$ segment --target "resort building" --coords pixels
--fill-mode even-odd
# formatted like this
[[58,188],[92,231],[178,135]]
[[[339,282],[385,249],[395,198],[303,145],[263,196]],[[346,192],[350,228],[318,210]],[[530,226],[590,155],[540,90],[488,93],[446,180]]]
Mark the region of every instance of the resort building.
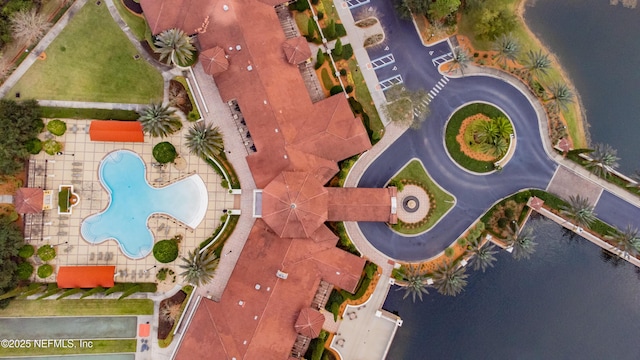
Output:
[[337,238],[324,223],[328,221],[372,221],[395,222],[396,188],[377,189],[329,188],[323,186],[338,172],[337,162],[371,148],[366,130],[359,119],[354,117],[346,97],[340,94],[324,99],[315,99],[309,91],[301,74],[311,53],[306,42],[294,36],[288,38],[276,12],[281,0],[187,0],[175,1],[141,0],[141,6],[154,35],[171,28],[180,28],[188,34],[196,35],[204,70],[212,75],[221,95],[237,116],[240,133],[246,132],[253,144],[246,159],[257,188],[254,207],[256,220],[220,301],[201,299],[177,350],[177,359],[207,358],[218,359],[282,359],[302,357],[312,335],[318,335],[320,320],[318,310],[323,307],[333,286],[352,292],[356,289],[366,260],[336,248]]

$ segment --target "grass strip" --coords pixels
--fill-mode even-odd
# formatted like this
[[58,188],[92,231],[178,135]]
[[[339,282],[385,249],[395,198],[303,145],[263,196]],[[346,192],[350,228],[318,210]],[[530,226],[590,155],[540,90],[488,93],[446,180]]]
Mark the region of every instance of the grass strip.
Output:
[[111,299],[67,299],[52,301],[41,301],[14,299],[6,309],[0,310],[0,317],[26,317],[49,316],[78,316],[101,315],[153,315],[153,301],[146,299],[125,299],[121,300]]
[[143,40],[145,37],[145,33],[147,25],[144,16],[139,16],[133,13],[125,7],[121,0],[112,0],[119,13],[122,18],[129,27],[135,37],[139,40]]
[[384,127],[377,109],[376,108],[364,78],[361,72],[357,62],[354,58],[347,61],[347,62],[351,77],[352,77],[354,86],[355,97],[362,106],[364,110],[369,117],[370,127],[373,132],[379,134],[381,138],[384,131]]
[[[62,340],[43,340],[39,341],[33,340],[29,341],[30,347],[4,347],[0,348],[0,357],[11,356],[33,356],[56,355],[66,355],[77,354],[82,355],[112,353],[136,353],[137,339],[82,340],[70,340],[64,339]],[[26,343],[21,345],[28,345]]]
[[80,119],[116,120],[137,120],[140,116],[137,112],[129,110],[117,110],[102,109],[80,108],[50,107],[40,107],[41,111],[41,116],[44,118],[57,118]]

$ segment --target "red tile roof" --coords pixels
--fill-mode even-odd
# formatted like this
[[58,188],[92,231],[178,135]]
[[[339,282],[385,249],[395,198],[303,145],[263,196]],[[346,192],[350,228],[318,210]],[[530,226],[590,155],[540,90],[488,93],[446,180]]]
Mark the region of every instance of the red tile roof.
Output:
[[299,64],[305,61],[311,57],[311,50],[307,41],[305,37],[300,36],[285,40],[282,46],[284,52],[287,59],[290,64]]
[[91,141],[102,141],[125,142],[144,142],[144,135],[141,124],[137,121],[123,121],[95,120],[91,122],[89,133]]
[[264,188],[262,195],[262,218],[279,237],[296,238],[309,238],[327,219],[327,204],[328,200],[327,191],[312,174],[305,172],[283,172]]
[[57,278],[57,283],[59,288],[93,288],[99,286],[105,288],[114,287],[114,282],[115,266],[61,266],[58,271]]
[[300,311],[294,327],[299,334],[303,335],[312,339],[318,337],[324,323],[325,317],[318,311],[314,309],[310,308],[305,308]]
[[16,192],[14,199],[14,203],[16,212],[20,214],[28,214],[37,213],[43,211],[43,207],[44,197],[43,190],[39,188],[19,188]]
[[329,193],[328,210],[328,221],[371,221],[392,222],[390,217],[391,215],[392,197],[395,197],[396,188],[338,188],[333,187],[327,188]]
[[[297,336],[295,325],[301,310],[309,307],[322,278],[350,292],[355,291],[364,266],[365,260],[336,248],[337,237],[323,225],[316,231],[317,240],[281,238],[271,231],[263,220],[257,219],[220,301],[216,303],[203,297],[179,346],[176,359],[249,359],[287,359]],[[288,274],[287,280],[275,276],[279,269]]]
[[206,50],[200,53],[199,60],[203,67],[205,73],[211,75],[215,75],[228,69],[229,63],[225,55],[224,50],[220,47],[217,46]]

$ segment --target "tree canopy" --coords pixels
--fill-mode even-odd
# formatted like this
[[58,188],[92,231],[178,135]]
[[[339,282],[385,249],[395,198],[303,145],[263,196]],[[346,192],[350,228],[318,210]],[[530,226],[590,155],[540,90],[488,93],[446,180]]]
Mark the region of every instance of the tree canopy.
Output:
[[[9,217],[2,215],[0,218],[0,295],[12,290],[16,285],[18,264],[19,259],[18,254],[24,243],[24,239],[20,230],[15,222],[10,221]],[[4,300],[0,300],[0,309],[5,308],[8,304],[8,299]]]
[[0,132],[2,135],[0,138],[0,175],[14,174],[22,169],[24,160],[28,158],[29,154],[26,145],[28,141],[36,137],[44,129],[44,124],[40,116],[39,106],[35,100],[30,100],[19,102],[4,99],[0,101]]

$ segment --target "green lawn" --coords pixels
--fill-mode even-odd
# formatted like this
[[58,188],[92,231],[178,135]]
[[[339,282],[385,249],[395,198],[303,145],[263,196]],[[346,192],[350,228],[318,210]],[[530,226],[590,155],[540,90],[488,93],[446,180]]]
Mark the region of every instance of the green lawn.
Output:
[[145,33],[147,28],[147,24],[143,16],[138,16],[127,9],[122,2],[122,0],[113,0],[114,4],[123,20],[125,21],[130,28],[133,34],[140,40],[145,39]]
[[163,93],[163,82],[161,74],[142,58],[137,60],[132,57],[138,52],[111,17],[106,6],[96,6],[94,2],[88,2],[76,15],[62,32],[46,50],[46,60],[37,60],[6,97],[13,98],[16,92],[20,92],[22,98],[129,103],[147,103],[161,100]]
[[[566,110],[561,111],[567,124],[567,130],[576,148],[584,147],[587,145],[585,131],[578,122],[579,117],[579,106],[576,102]],[[527,29],[525,24],[521,21],[517,21],[516,28],[512,31],[512,35],[517,38],[521,45],[521,58],[524,58],[526,53],[530,50],[536,51],[540,49],[533,36]],[[462,35],[467,36],[471,41],[475,49],[480,50],[491,50],[492,45],[490,41],[483,41],[475,38],[473,34],[473,28],[474,24],[471,19],[463,14],[458,25],[458,32]],[[569,79],[565,79],[560,70],[560,66],[555,60],[548,72],[548,75],[543,77],[540,82],[546,87],[551,84],[560,82],[567,83]],[[520,2],[525,0],[500,0],[504,9],[512,13],[516,12]]]
[[483,103],[472,103],[462,108],[455,112],[447,123],[445,131],[445,143],[450,156],[461,166],[471,171],[479,173],[485,173],[494,170],[494,164],[490,161],[482,161],[471,158],[462,152],[460,145],[456,139],[463,121],[469,117],[480,113],[484,114],[490,118],[506,117],[500,110],[490,105]]
[[397,231],[406,234],[416,234],[421,233],[429,229],[453,207],[455,198],[431,179],[427,171],[421,161],[417,159],[413,159],[393,178],[396,180],[410,180],[419,183],[428,193],[430,199],[431,207],[427,220],[419,226],[412,228],[405,226],[400,222],[392,227]]
[[348,65],[349,71],[353,79],[354,85],[355,97],[362,106],[364,110],[369,116],[371,130],[382,135],[384,131],[384,125],[383,125],[377,110],[375,106],[363,76],[359,69],[357,61],[353,58],[348,61]]
[[81,340],[64,340],[59,340],[57,344],[52,342],[45,341],[44,343],[39,343],[32,340],[29,347],[21,348],[12,348],[4,347],[0,348],[0,357],[13,356],[32,356],[55,355],[80,354],[80,355],[89,354],[114,353],[136,353],[137,339],[113,340]]
[[125,299],[121,300],[111,299],[78,299],[44,300],[39,301],[33,300],[27,300],[13,299],[6,309],[0,310],[0,317],[26,317],[49,316],[77,316],[100,315],[153,315],[153,304],[152,300],[144,299]]

